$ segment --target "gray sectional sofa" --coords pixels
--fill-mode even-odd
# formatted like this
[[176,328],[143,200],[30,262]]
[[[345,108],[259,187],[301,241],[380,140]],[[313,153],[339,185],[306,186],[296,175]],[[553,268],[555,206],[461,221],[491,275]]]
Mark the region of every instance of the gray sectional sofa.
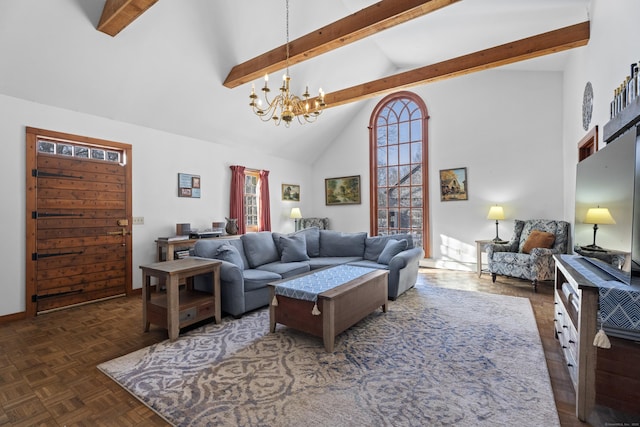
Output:
[[[249,233],[233,239],[204,239],[197,242],[191,252],[192,256],[222,260],[220,277],[222,311],[236,317],[255,309],[268,305],[269,301],[268,283],[316,269],[343,264],[355,265],[388,270],[388,297],[393,300],[410,288],[414,286],[417,278],[419,260],[425,255],[421,247],[414,247],[411,235],[401,234],[389,236],[368,237],[366,232],[345,233],[313,227],[286,235],[274,232]],[[200,276],[195,278],[196,289],[207,289],[210,285],[210,277]]]

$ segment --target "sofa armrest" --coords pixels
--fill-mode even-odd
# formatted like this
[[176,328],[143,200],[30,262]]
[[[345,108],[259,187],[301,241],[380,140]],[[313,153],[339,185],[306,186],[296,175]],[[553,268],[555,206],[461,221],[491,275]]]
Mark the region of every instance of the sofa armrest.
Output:
[[406,250],[394,256],[391,260],[389,264],[388,291],[388,298],[394,300],[400,295],[415,285],[417,279],[419,267],[419,260],[424,257],[424,252],[422,247],[418,247]]
[[[219,260],[221,261],[220,274],[220,278],[221,282],[234,282],[239,281],[243,284],[243,279],[242,270],[236,265],[232,263],[223,260]],[[210,260],[210,258],[202,257],[190,257],[192,258]]]
[[401,252],[393,257],[389,263],[390,270],[398,269],[402,269],[415,260],[417,261],[424,256],[424,250],[420,247],[416,247]]

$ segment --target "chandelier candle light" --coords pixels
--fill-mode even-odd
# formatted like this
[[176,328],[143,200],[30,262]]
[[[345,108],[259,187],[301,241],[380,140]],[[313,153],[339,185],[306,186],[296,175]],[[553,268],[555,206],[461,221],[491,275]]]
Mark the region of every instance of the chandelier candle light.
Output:
[[290,84],[291,78],[289,74],[289,1],[286,0],[286,71],[283,77],[282,86],[279,88],[280,92],[273,100],[269,101],[268,93],[271,91],[268,86],[269,76],[265,73],[264,85],[261,89],[264,95],[267,106],[263,108],[262,101],[255,92],[255,84],[252,84],[250,99],[250,105],[254,113],[264,121],[273,120],[277,126],[284,121],[287,128],[296,116],[300,124],[315,122],[315,121],[326,105],[324,100],[325,94],[320,87],[318,96],[315,100],[311,100],[308,88],[308,85],[301,98],[290,93]]

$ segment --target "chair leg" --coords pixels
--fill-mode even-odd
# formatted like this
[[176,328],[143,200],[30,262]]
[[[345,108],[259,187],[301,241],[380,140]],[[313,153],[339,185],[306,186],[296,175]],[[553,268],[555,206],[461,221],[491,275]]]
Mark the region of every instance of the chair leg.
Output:
[[535,278],[532,282],[533,288],[533,290],[536,294],[537,292],[537,281]]
[[492,273],[492,282],[495,283],[496,281],[497,274],[496,273]]

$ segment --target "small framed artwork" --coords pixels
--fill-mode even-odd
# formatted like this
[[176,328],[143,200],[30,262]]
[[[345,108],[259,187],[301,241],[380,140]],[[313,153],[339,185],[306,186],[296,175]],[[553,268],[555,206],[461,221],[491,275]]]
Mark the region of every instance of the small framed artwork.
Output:
[[467,167],[462,168],[448,169],[440,170],[440,185],[441,201],[468,200],[467,175]]
[[300,186],[292,184],[282,184],[282,201],[293,201],[300,202]]
[[200,175],[195,175],[182,173],[178,173],[178,197],[200,198],[201,184]]
[[325,179],[325,201],[326,205],[360,204],[361,202],[360,175],[352,176],[332,178]]

